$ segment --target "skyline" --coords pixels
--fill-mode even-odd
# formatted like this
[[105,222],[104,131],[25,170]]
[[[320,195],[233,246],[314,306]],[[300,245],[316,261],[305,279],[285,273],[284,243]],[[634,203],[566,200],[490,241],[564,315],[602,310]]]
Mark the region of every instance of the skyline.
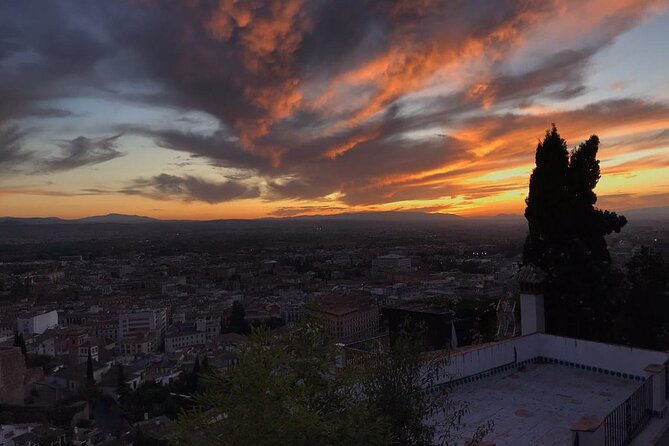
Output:
[[602,176],[598,189],[598,207],[614,210],[668,205],[669,165],[669,44],[665,29],[669,22],[669,1],[503,1],[490,11],[485,2],[397,1],[190,1],[158,6],[153,2],[52,2],[46,3],[4,2],[0,9],[0,215],[76,217],[113,213],[136,214],[165,219],[247,218],[359,211],[415,210],[477,216],[522,212],[537,142],[554,121],[571,149],[593,133],[600,137]]

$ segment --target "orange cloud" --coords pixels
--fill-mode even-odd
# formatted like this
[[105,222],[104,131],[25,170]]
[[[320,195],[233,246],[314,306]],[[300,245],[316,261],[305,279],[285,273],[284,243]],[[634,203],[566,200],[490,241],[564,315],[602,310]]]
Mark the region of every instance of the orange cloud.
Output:
[[[396,43],[385,53],[367,62],[332,79],[328,88],[311,106],[321,107],[339,91],[355,85],[367,85],[372,87],[375,91],[369,100],[347,120],[349,126],[355,125],[372,116],[403,95],[425,87],[435,74],[450,66],[452,71],[470,59],[487,56],[494,60],[522,41],[522,30],[540,19],[543,13],[527,10],[509,19],[482,36],[466,37],[458,39],[434,36],[435,40],[425,42],[410,34],[399,36]],[[422,2],[419,8],[422,12],[431,2]],[[492,98],[485,101],[491,102]]]
[[237,49],[244,67],[251,79],[239,78],[244,93],[254,105],[263,111],[263,117],[251,120],[240,118],[233,124],[240,131],[242,144],[249,149],[254,148],[254,140],[268,133],[274,123],[291,115],[298,107],[301,101],[300,80],[295,74],[295,54],[299,48],[303,33],[309,29],[310,22],[303,8],[303,0],[274,0],[270,2],[231,0],[220,0],[217,8],[205,24],[206,28],[213,37],[221,41],[230,41],[234,36],[238,41]]

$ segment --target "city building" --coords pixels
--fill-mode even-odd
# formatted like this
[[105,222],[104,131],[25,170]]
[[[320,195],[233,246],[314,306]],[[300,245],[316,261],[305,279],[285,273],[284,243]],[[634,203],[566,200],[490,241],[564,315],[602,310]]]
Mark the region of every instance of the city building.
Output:
[[26,335],[40,334],[44,333],[47,329],[55,327],[58,325],[58,312],[54,310],[46,312],[27,313],[23,314],[17,318],[17,331]]
[[392,305],[385,305],[381,307],[381,317],[388,328],[391,345],[403,329],[408,327],[425,331],[425,337],[426,347],[430,349],[442,349],[458,345],[458,339],[465,340],[468,326],[463,321],[455,319],[452,311],[447,308],[434,307],[417,302]]
[[160,342],[158,338],[158,332],[152,331],[148,332],[140,332],[130,335],[126,335],[124,339],[120,340],[117,344],[118,353],[122,356],[127,356],[146,355],[154,352],[158,349]]
[[165,353],[171,353],[191,346],[200,345],[205,345],[207,341],[207,331],[198,331],[195,326],[184,324],[173,324],[166,333],[164,340],[165,344]]
[[380,256],[373,259],[372,264],[372,271],[375,273],[386,273],[407,271],[411,271],[411,258],[397,254],[387,254],[389,255]]
[[325,301],[317,308],[312,310],[315,314],[322,322],[325,328],[332,337],[339,342],[352,342],[378,335],[379,331],[379,309],[377,305],[368,303],[358,303],[348,299],[335,299]]
[[167,323],[167,313],[166,308],[157,308],[155,309],[147,309],[127,311],[119,313],[118,332],[118,339],[123,340],[131,338],[138,334],[142,335],[150,331],[157,332],[161,340],[165,332]]

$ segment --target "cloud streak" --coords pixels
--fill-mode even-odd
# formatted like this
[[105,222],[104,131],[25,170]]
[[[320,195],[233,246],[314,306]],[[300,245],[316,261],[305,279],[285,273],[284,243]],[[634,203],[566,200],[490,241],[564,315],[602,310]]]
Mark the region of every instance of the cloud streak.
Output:
[[21,144],[24,134],[24,133],[14,126],[7,126],[5,127],[0,127],[0,172],[7,171],[24,162],[30,159],[32,155],[30,152],[24,150]]
[[138,195],[161,200],[178,199],[186,202],[199,201],[215,204],[238,199],[259,197],[259,190],[255,187],[250,187],[238,182],[232,181],[214,182],[190,175],[182,176],[177,176],[164,173],[150,178],[139,178],[134,180],[131,185],[118,192],[128,195]]
[[119,134],[114,136],[98,139],[93,139],[82,136],[69,140],[61,141],[57,143],[61,150],[61,155],[43,160],[38,165],[38,170],[42,172],[55,172],[68,170],[103,163],[125,155],[117,149],[117,142],[121,135]]

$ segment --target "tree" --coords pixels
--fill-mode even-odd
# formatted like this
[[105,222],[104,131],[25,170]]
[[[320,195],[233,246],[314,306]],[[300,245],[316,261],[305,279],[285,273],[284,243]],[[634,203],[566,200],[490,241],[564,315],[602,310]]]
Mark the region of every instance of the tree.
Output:
[[91,385],[95,385],[95,381],[92,356],[90,350],[89,351],[87,361],[86,375],[87,383]]
[[196,375],[200,372],[201,368],[199,358],[199,356],[196,356],[192,373]]
[[525,216],[528,222],[529,231],[526,241],[524,253],[524,263],[532,263],[545,268],[550,261],[551,250],[562,245],[566,236],[565,230],[567,219],[566,180],[568,168],[568,153],[565,140],[560,137],[554,125],[551,130],[546,132],[544,140],[538,143],[535,156],[536,166],[530,178],[529,192],[526,202]]
[[152,381],[147,382],[139,386],[136,390],[128,392],[119,402],[123,411],[124,417],[133,422],[139,421],[143,419],[145,413],[148,413],[150,417],[164,415],[171,419],[176,419],[178,415],[193,406],[189,396],[195,391],[187,386],[191,385],[185,380],[177,380],[165,386]]
[[[334,357],[333,344],[327,341],[322,330],[306,326],[284,335],[256,329],[238,352],[239,364],[225,374],[211,374],[207,378],[211,384],[208,390],[199,395],[197,409],[179,418],[179,442],[184,444],[273,445],[322,445],[357,444],[381,445],[389,444],[388,426],[373,416],[369,407],[355,402],[352,388],[342,385],[347,381],[344,375],[335,376],[332,372]],[[226,418],[213,421],[211,417],[225,412]]]
[[245,310],[243,304],[239,301],[235,301],[232,306],[229,323],[229,331],[240,334],[249,334],[249,325],[245,318]]
[[598,158],[599,138],[594,135],[570,152],[554,124],[539,144],[536,151],[536,166],[531,175],[525,213],[529,230],[524,249],[524,263],[532,263],[544,269],[548,274],[548,280],[546,305],[547,329],[558,334],[605,340],[601,336],[614,317],[610,310],[609,299],[612,286],[612,271],[605,236],[613,232],[619,232],[626,223],[625,217],[595,208],[597,197],[594,190],[600,178],[600,171]]
[[[468,411],[466,403],[456,403],[448,398],[448,386],[440,386],[436,395],[426,397],[423,392],[426,388],[434,388],[445,364],[424,354],[425,348],[424,327],[413,324],[403,326],[398,337],[387,352],[376,355],[374,359],[363,366],[363,376],[359,384],[363,396],[379,414],[383,418],[389,421],[393,440],[392,444],[414,446],[430,446],[436,444],[453,444],[458,441],[457,434],[459,427],[459,421]],[[484,436],[493,426],[490,422],[487,426],[477,426],[472,440],[482,440]]]
[[669,267],[661,255],[653,252],[648,247],[644,247],[630,259],[626,266],[626,277],[624,291],[624,299],[620,309],[620,331],[623,335],[622,342],[636,346],[664,351],[669,348]]
[[124,374],[123,366],[120,362],[117,366],[117,386],[116,391],[120,398],[122,398],[130,392],[130,389],[126,381],[125,372]]
[[43,369],[45,375],[50,374],[55,363],[55,358],[48,355],[32,354],[27,354],[25,357],[26,365],[28,368],[35,367],[39,367]]
[[[206,376],[209,387],[197,396],[197,406],[179,419],[178,439],[181,444],[274,445],[358,445],[432,445],[437,426],[423,424],[434,408],[447,409],[446,424],[456,425],[463,406],[435,401],[421,391],[434,376],[438,363],[431,363],[425,376],[425,360],[413,339],[395,344],[399,346],[390,353],[378,352],[379,360],[369,362],[376,365],[348,366],[338,373],[333,369],[339,350],[318,323],[306,321],[281,334],[256,328],[238,351],[238,364],[223,374],[213,373]],[[448,434],[449,426],[442,426],[441,433]]]
[[24,357],[27,356],[27,349],[26,345],[25,340],[22,333],[19,333],[18,330],[15,334],[13,346],[18,347],[20,347],[22,353]]

